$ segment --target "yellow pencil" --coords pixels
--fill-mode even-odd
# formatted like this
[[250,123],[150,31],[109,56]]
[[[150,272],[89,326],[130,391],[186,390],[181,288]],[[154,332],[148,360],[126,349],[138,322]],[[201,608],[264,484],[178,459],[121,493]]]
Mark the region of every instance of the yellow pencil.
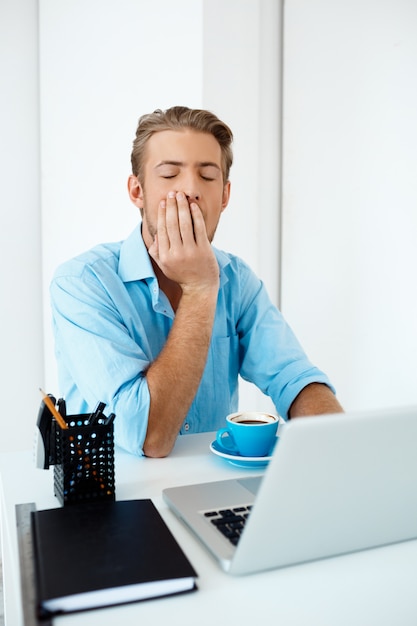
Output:
[[44,402],[62,429],[68,429],[68,426],[64,419],[58,411],[54,405],[50,397],[40,388],[39,389],[43,397]]

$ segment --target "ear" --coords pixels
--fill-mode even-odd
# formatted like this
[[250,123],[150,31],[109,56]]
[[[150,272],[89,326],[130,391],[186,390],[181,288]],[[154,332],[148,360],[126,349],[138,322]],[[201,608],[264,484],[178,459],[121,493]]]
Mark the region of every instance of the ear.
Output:
[[128,191],[130,199],[134,205],[141,209],[143,208],[143,189],[137,177],[138,176],[130,175],[128,179]]
[[222,211],[224,211],[227,206],[230,198],[231,184],[228,180],[224,187],[223,191],[222,204]]

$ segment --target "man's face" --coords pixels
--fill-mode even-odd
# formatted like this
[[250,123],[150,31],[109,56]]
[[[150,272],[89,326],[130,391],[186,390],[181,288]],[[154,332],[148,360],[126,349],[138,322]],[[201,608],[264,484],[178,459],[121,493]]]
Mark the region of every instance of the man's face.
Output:
[[187,129],[181,131],[158,131],[147,141],[143,184],[138,183],[136,205],[143,210],[143,235],[146,245],[150,247],[156,232],[158,207],[161,200],[165,200],[169,191],[183,191],[189,201],[197,203],[201,210],[205,221],[208,238],[212,241],[222,212],[228,203],[230,191],[230,183],[224,184],[222,172],[221,149],[215,138],[209,134]]

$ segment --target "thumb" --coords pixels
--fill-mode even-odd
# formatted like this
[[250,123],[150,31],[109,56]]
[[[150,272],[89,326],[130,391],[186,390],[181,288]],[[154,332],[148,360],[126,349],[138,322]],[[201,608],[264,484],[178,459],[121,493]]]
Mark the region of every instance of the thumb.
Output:
[[159,256],[159,249],[157,235],[155,235],[154,239],[151,245],[148,250],[149,253],[152,258],[156,261],[158,260]]

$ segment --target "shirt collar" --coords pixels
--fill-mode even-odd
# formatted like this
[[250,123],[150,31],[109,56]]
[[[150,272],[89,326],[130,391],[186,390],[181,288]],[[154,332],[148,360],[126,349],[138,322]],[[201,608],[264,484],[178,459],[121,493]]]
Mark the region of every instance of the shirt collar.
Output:
[[122,243],[120,253],[119,264],[119,268],[118,272],[123,282],[127,282],[155,277],[150,258],[142,237],[141,230],[141,224],[139,224],[127,239]]

